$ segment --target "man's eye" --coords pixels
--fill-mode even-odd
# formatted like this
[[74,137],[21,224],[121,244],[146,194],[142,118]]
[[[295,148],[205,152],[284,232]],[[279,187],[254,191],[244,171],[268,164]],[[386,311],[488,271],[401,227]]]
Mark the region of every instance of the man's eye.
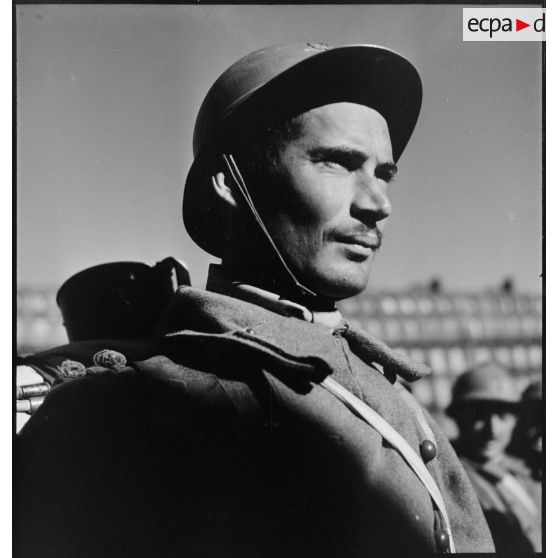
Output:
[[382,170],[377,170],[375,173],[376,178],[377,178],[384,181],[384,182],[389,183],[394,181],[396,176],[396,172],[394,170],[388,169],[380,169]]
[[332,168],[341,168],[346,170],[350,172],[355,171],[359,166],[359,161],[357,161],[353,158],[349,156],[337,156],[333,157],[329,157],[323,160],[323,163]]
[[325,149],[327,150],[318,149],[314,152],[311,155],[313,161],[326,167],[333,169],[344,169],[349,172],[353,172],[359,169],[363,164],[366,158],[361,154],[350,151]]
[[346,168],[346,166],[342,161],[331,159],[327,160],[321,162],[330,167],[335,168]]

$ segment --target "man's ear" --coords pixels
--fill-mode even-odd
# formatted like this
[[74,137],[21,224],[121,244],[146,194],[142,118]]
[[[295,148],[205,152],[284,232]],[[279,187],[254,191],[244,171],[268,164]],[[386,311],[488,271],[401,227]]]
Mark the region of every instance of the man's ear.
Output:
[[225,174],[223,172],[219,172],[211,177],[212,181],[213,187],[217,195],[227,204],[231,207],[236,208],[238,204],[236,200],[230,187],[228,186]]

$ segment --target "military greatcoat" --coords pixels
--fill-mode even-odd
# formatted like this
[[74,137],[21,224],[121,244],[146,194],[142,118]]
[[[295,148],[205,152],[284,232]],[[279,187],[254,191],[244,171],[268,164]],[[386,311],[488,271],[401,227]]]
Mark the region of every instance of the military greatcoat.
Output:
[[[440,520],[427,490],[401,456],[383,437],[320,384],[329,376],[378,413],[398,431],[419,456],[427,425],[437,449],[426,464],[445,501],[457,552],[492,552],[492,538],[470,483],[447,439],[426,413],[418,420],[415,408],[405,400],[397,383],[380,372],[340,331],[282,315],[256,305],[219,294],[182,287],[168,314],[165,336],[137,341],[100,341],[77,343],[35,356],[27,361],[55,366],[68,358],[87,367],[86,376],[68,380],[51,390],[44,403],[20,433],[17,462],[14,548],[19,557],[243,557],[328,557],[415,556],[438,551]],[[120,352],[128,362],[116,371],[93,365],[92,356],[102,348]]]
[[465,457],[460,458],[475,490],[488,523],[498,553],[511,558],[527,556],[542,551],[542,523],[540,511],[540,484],[532,481],[526,468],[520,461],[504,454],[499,462],[482,464]]

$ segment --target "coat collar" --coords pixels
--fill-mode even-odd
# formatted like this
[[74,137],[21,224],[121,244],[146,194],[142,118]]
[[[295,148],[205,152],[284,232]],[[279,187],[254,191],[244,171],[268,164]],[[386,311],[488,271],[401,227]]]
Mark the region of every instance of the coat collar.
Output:
[[197,334],[224,335],[273,354],[296,360],[315,363],[331,371],[332,353],[335,349],[334,336],[344,336],[354,354],[370,366],[379,365],[386,377],[394,383],[396,374],[408,381],[414,381],[430,373],[430,369],[422,364],[412,362],[403,355],[393,351],[382,342],[365,332],[351,328],[344,320],[335,328],[286,315],[285,305],[280,305],[284,312],[271,311],[261,305],[220,294],[188,287],[180,287],[177,292],[173,303],[164,316],[160,331],[166,335],[187,334]]
[[290,301],[274,293],[241,281],[237,281],[226,273],[222,266],[210,263],[208,277],[207,290],[226,295],[256,304],[273,312],[284,316],[297,318],[308,322],[321,324],[333,329],[343,324],[343,317],[334,306],[331,311],[313,311],[301,304]]

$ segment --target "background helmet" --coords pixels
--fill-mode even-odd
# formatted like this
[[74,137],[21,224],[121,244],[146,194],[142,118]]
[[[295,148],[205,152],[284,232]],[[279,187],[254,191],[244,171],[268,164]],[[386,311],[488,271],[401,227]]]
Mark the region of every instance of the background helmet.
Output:
[[452,392],[452,402],[446,413],[452,417],[459,409],[471,404],[489,404],[500,407],[504,407],[510,410],[518,410],[521,397],[517,384],[506,368],[494,362],[488,362],[476,366],[464,372],[455,382]]

